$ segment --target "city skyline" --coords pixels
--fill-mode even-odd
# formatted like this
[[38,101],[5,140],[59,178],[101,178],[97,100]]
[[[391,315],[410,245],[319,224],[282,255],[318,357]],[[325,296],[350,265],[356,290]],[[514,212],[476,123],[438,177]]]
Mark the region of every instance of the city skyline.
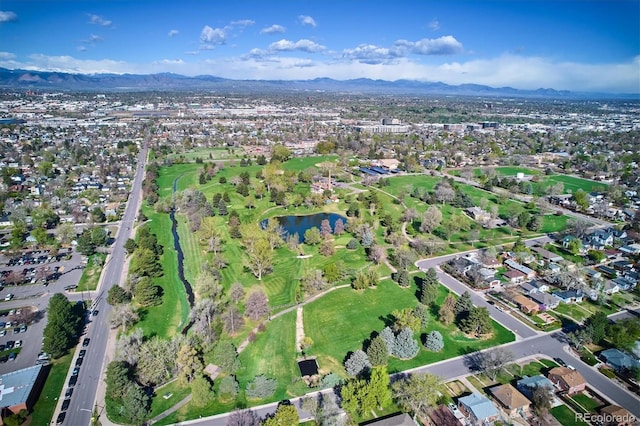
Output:
[[397,2],[380,6],[358,1],[340,2],[282,1],[266,3],[246,1],[223,4],[189,1],[158,4],[150,1],[3,1],[0,7],[0,68],[83,73],[149,74],[167,72],[191,76],[210,75],[235,79],[276,80],[309,79],[325,77],[341,80],[364,78],[390,80],[404,79],[454,84],[470,83],[522,89],[548,88],[585,92],[640,93],[640,4],[636,1],[518,1]]

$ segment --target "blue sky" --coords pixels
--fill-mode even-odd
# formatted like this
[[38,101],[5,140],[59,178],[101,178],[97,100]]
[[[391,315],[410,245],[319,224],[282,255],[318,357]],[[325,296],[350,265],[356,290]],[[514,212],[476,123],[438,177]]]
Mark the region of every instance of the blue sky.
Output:
[[307,79],[326,77],[338,79],[369,78],[389,80],[408,79],[456,84],[471,83],[527,89],[550,88],[561,90],[640,93],[640,0],[535,0],[420,0],[372,1],[238,0],[234,1],[158,0],[0,0],[0,67],[85,73],[132,73],[143,74],[170,72],[191,76],[204,74],[237,79]]

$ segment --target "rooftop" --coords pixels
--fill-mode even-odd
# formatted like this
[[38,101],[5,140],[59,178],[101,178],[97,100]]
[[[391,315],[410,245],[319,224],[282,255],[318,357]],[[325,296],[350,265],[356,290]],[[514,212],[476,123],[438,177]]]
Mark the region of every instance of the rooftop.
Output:
[[28,400],[29,396],[42,368],[42,365],[37,365],[5,374],[0,377],[0,407],[10,407],[24,403]]

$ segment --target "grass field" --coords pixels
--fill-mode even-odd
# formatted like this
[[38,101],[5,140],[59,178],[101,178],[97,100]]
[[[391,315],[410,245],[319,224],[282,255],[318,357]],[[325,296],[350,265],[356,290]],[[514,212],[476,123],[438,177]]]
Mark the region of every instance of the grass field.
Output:
[[[179,381],[175,380],[163,386],[159,387],[154,390],[154,396],[152,400],[151,409],[148,418],[151,419],[157,416],[173,406],[189,395],[191,391],[190,387],[181,385]],[[169,393],[173,395],[167,399],[163,396]]]
[[76,291],[91,291],[96,290],[107,254],[97,253],[90,257],[79,281]]
[[572,192],[576,192],[579,188],[588,193],[595,191],[602,191],[607,189],[608,184],[602,182],[598,182],[590,180],[572,176],[564,175],[553,175],[544,180],[554,184],[560,182],[564,184],[565,193]]
[[207,161],[229,159],[236,159],[240,160],[244,155],[244,151],[241,149],[219,148],[197,148],[199,149],[190,150],[178,153],[169,154],[167,157],[174,160],[180,160],[190,162],[200,159]]
[[[344,360],[348,353],[363,348],[364,341],[371,338],[374,332],[379,332],[392,321],[391,312],[395,309],[400,309],[417,305],[415,284],[408,288],[402,288],[390,280],[383,280],[377,287],[358,292],[349,288],[339,289],[306,306],[304,312],[305,334],[310,337],[314,343],[310,352],[319,357],[319,364],[328,366],[334,372],[341,371]],[[495,336],[486,340],[471,339],[466,337],[453,326],[444,326],[432,316],[427,329],[416,335],[419,339],[422,333],[438,330],[444,336],[445,346],[443,352],[435,353],[422,349],[414,359],[404,361],[393,358],[389,359],[389,369],[391,373],[461,355],[480,349],[514,340],[513,334],[494,322]],[[446,295],[446,289],[441,286],[439,297],[440,303]]]
[[496,173],[500,175],[509,176],[515,176],[519,173],[523,173],[526,175],[541,175],[543,172],[540,170],[523,167],[509,166],[504,167],[499,167],[495,168]]
[[561,405],[551,409],[550,412],[562,425],[567,426],[588,426],[587,423],[577,418],[575,413],[571,409],[565,405]]
[[64,385],[67,373],[74,354],[69,354],[53,361],[50,365],[50,370],[40,395],[33,408],[31,425],[48,425],[52,420],[58,400]]

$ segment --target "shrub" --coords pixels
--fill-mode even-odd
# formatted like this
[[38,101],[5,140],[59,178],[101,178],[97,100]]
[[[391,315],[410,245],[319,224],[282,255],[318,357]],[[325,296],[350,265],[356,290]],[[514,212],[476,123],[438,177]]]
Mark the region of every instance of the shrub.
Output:
[[358,242],[356,239],[352,239],[347,243],[346,247],[347,249],[354,250],[358,248]]
[[271,396],[275,391],[277,386],[277,382],[275,379],[269,378],[263,375],[258,375],[247,385],[246,392],[247,397],[255,399],[262,399]]

